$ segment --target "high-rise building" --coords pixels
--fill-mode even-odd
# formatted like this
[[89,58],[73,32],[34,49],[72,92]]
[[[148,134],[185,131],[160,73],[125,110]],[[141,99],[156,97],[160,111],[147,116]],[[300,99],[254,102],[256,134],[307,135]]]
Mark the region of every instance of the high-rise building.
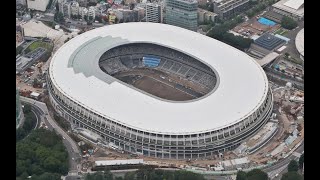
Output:
[[232,17],[238,13],[242,12],[248,9],[249,5],[249,0],[215,0],[213,1],[214,9],[214,13],[219,14],[219,15],[221,19],[227,19]]
[[71,2],[70,7],[70,9],[71,15],[76,16],[80,15],[79,14],[79,3],[74,1],[75,2]]
[[96,10],[94,6],[90,6],[88,9],[87,16],[92,18],[94,21],[96,14]]
[[197,6],[198,4],[196,0],[166,0],[166,7],[165,5],[166,11],[165,18],[166,24],[174,25],[194,31],[197,31],[197,18]]
[[161,10],[161,6],[157,4],[151,3],[147,3],[146,6],[146,22],[152,22],[157,23],[161,22],[161,15],[162,11]]
[[66,17],[70,18],[71,16],[71,12],[70,3],[64,0],[63,0],[58,3],[59,5],[59,12],[60,12]]

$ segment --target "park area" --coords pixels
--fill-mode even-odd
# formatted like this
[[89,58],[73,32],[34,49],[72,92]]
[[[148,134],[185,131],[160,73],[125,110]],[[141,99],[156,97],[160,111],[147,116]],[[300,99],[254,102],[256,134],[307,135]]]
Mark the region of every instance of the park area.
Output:
[[26,54],[38,48],[39,47],[45,48],[48,52],[51,52],[53,48],[53,45],[51,43],[40,41],[35,41],[26,48],[25,51]]

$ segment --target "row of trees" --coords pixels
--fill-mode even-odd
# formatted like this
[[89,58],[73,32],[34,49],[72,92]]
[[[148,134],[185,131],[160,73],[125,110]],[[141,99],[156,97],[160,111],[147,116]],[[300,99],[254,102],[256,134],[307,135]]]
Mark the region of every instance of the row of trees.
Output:
[[61,137],[56,134],[55,133],[45,129],[38,129],[32,131],[29,136],[22,140],[16,143],[16,179],[22,180],[29,176],[32,176],[31,180],[32,179],[40,180],[45,179],[60,179],[60,176],[67,174],[68,170],[68,154],[64,145],[63,145]]
[[275,3],[277,1],[275,0],[270,0],[260,1],[256,0],[254,1],[253,0],[249,1],[250,5],[249,3],[250,9],[245,12],[245,14],[250,18],[254,17],[257,14],[266,9],[266,7],[267,7]]
[[300,157],[298,162],[294,160],[291,160],[289,164],[288,165],[288,172],[282,175],[281,180],[302,180],[304,179],[303,176],[298,173],[299,169],[301,170],[303,167],[304,159],[304,155],[303,153]]
[[285,16],[284,16],[281,21],[281,25],[283,28],[291,30],[297,27],[298,25],[298,23],[296,21],[289,17]]
[[57,11],[54,15],[54,21],[58,22],[59,23],[63,23],[65,21],[64,18],[63,14],[64,13],[60,12]]
[[226,43],[238,49],[243,50],[244,50],[250,47],[251,43],[253,42],[251,39],[242,37],[243,36],[236,36],[233,34],[228,32],[229,30],[233,28],[238,24],[244,21],[243,17],[242,16],[238,16],[229,21],[225,21],[224,23],[217,25],[216,25],[208,32],[208,36],[216,39]]
[[21,54],[23,49],[23,47],[22,46],[18,46],[16,49],[16,55]]
[[125,174],[124,178],[120,177],[113,177],[113,175],[107,170],[103,172],[97,172],[92,174],[88,174],[85,176],[85,180],[165,180],[204,180],[204,179],[203,175],[194,173],[192,172],[182,170],[176,171],[154,170],[156,169],[143,169],[133,172],[129,172]]
[[254,169],[250,171],[246,173],[247,172],[242,171],[238,171],[236,178],[236,180],[268,180],[268,176],[267,173],[266,173],[259,169]]
[[54,115],[54,119],[58,124],[60,127],[66,131],[70,130],[71,128],[71,126],[69,122],[68,122],[64,119],[55,113]]
[[27,104],[25,104],[23,110],[24,116],[24,120],[23,125],[16,130],[16,142],[17,142],[26,137],[31,131],[35,126],[36,124],[36,118],[34,114],[31,110],[31,106]]

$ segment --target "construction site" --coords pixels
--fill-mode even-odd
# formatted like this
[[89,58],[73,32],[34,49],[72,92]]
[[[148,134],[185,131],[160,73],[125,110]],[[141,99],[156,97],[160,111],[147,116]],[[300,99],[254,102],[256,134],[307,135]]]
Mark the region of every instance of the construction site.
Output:
[[128,160],[143,159],[143,165],[147,165],[155,167],[167,168],[192,169],[207,171],[230,171],[242,169],[252,168],[274,162],[285,157],[299,142],[304,139],[304,92],[293,88],[291,83],[288,83],[283,87],[270,82],[270,86],[273,93],[275,106],[274,107],[274,112],[271,118],[257,134],[250,138],[233,151],[229,151],[216,155],[211,158],[207,158],[191,160],[180,160],[160,159],[134,154],[124,152],[124,151],[111,143],[107,144],[103,144],[98,141],[99,137],[91,138],[83,133],[76,133],[82,144],[89,144],[92,149],[86,149],[83,151],[82,170],[84,172],[89,172],[97,168],[96,161],[105,161],[124,160]]

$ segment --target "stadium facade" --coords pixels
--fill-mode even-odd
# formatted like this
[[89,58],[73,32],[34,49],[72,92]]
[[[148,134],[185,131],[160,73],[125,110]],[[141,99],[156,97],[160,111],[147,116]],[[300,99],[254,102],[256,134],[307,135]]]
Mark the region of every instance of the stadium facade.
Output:
[[[147,156],[169,159],[191,159],[209,157],[220,152],[236,148],[243,141],[257,132],[268,120],[272,112],[273,104],[273,98],[269,88],[267,78],[262,68],[250,57],[244,53],[230,46],[192,31],[169,25],[152,23],[124,23],[95,29],[82,34],[65,43],[53,56],[47,77],[50,101],[57,112],[75,126],[87,129],[98,134],[108,142],[112,142],[122,150]],[[125,83],[114,77],[113,74],[131,71],[136,68],[157,70],[185,79],[192,84],[209,89],[202,97],[184,101],[173,101],[157,97]],[[137,44],[147,44],[165,47],[163,51],[132,49]],[[123,64],[121,58],[125,55],[128,59],[129,64]],[[124,49],[114,50],[123,45]],[[153,57],[161,57],[160,61]],[[139,60],[135,66],[135,59]],[[179,67],[174,70],[174,65]],[[132,46],[126,48],[127,44]],[[183,68],[188,69],[182,72]],[[137,52],[131,56],[132,52]],[[146,62],[150,64],[146,66]]]

